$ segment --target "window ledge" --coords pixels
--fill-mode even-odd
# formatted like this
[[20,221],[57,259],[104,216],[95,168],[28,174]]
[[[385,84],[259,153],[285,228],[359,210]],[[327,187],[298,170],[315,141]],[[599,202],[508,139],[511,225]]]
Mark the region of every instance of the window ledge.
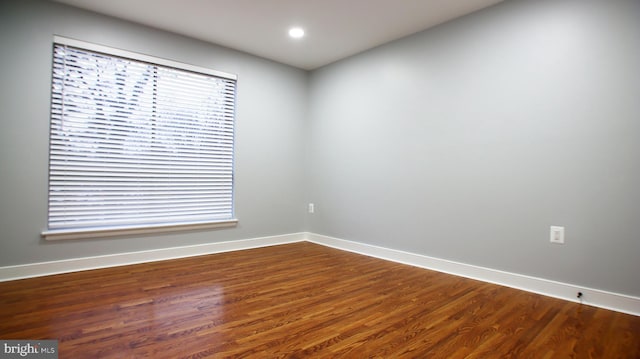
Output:
[[229,220],[210,222],[194,222],[156,225],[134,226],[110,227],[98,227],[83,229],[71,229],[49,230],[44,231],[40,234],[46,240],[85,239],[128,235],[132,235],[156,233],[182,231],[219,228],[236,227],[238,219],[231,219]]

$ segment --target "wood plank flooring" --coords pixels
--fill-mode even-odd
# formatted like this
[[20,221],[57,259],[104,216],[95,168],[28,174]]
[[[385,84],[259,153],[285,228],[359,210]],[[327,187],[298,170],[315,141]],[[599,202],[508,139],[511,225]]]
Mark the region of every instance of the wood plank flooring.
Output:
[[167,261],[73,273],[0,283],[0,339],[58,339],[60,358],[390,358],[640,358],[640,317],[590,307],[503,287],[345,252],[309,243],[286,245]]

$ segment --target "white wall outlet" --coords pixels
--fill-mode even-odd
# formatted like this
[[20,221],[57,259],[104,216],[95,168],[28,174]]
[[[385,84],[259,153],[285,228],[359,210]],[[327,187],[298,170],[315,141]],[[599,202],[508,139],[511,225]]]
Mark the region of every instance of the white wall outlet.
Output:
[[565,234],[565,228],[561,226],[551,226],[550,229],[550,241],[551,243],[560,244],[564,244]]
[[309,203],[308,206],[308,213],[313,214],[315,211],[315,207],[314,203]]

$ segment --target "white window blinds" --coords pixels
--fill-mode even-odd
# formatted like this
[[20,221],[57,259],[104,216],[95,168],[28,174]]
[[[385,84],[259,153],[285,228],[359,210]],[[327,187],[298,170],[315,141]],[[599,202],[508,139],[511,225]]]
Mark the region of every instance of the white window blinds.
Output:
[[[139,55],[142,60],[111,54],[120,50],[101,52],[55,42],[53,63],[50,146],[48,230],[93,230],[97,228],[155,226],[231,220],[233,216],[234,125],[236,81],[235,76]],[[172,67],[157,62],[171,63]]]

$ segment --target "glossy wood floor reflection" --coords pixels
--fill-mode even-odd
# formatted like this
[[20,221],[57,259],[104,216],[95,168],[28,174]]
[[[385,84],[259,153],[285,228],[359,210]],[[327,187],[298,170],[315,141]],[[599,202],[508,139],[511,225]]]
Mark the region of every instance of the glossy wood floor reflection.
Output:
[[407,266],[307,243],[286,245],[146,264],[89,271],[0,283],[0,339],[59,339],[60,358],[207,358],[302,358],[640,358],[640,317],[580,305],[503,287]]

